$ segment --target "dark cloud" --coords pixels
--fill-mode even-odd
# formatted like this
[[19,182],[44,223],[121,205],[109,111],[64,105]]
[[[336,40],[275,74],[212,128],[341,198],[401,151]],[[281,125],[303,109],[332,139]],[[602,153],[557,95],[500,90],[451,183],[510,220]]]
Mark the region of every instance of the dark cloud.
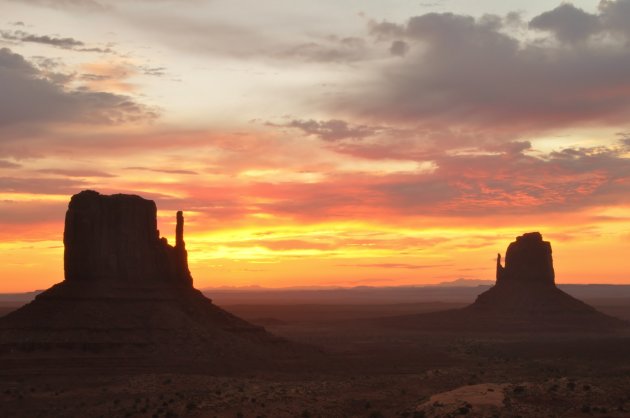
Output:
[[[411,48],[404,58],[393,61],[369,82],[354,86],[352,93],[333,98],[332,109],[337,112],[351,113],[356,117],[368,117],[381,123],[412,123],[418,126],[439,126],[469,130],[487,129],[510,139],[517,135],[583,123],[601,124],[622,123],[630,116],[630,58],[626,42],[617,42],[598,38],[577,48],[572,44],[529,41],[497,15],[476,18],[448,13],[430,13],[410,18],[405,25],[383,22],[370,24],[370,31],[376,39],[405,40]],[[570,21],[566,25],[576,25],[579,29],[560,28],[562,36],[578,39],[587,33],[583,23]],[[559,8],[554,13],[559,13],[569,8]],[[615,2],[616,8],[627,2]]]
[[602,0],[599,5],[599,9],[602,22],[609,31],[614,33],[618,33],[627,38],[630,38],[630,0]]
[[151,110],[127,96],[84,89],[71,89],[59,84],[59,79],[52,80],[20,55],[3,47],[0,51],[0,87],[3,91],[0,95],[0,128],[19,123],[74,122],[97,124],[112,124],[150,119],[156,116]]
[[390,53],[393,55],[398,56],[402,56],[406,55],[409,49],[409,45],[404,41],[398,40],[394,41],[393,41],[390,47]]
[[350,125],[345,121],[336,119],[324,121],[316,121],[317,120],[294,120],[284,125],[268,124],[274,126],[286,127],[299,129],[306,134],[316,136],[326,141],[336,141],[344,139],[359,139],[373,135],[378,132],[380,128],[363,125]]
[[85,52],[92,52],[104,54],[116,54],[116,51],[110,48],[90,47],[86,47],[88,48],[77,48],[73,49],[76,51]]
[[99,47],[85,46],[84,42],[68,37],[58,37],[46,35],[34,35],[21,30],[9,31],[0,31],[0,38],[16,43],[35,43],[53,46],[59,48],[82,52],[91,52],[105,54],[114,54],[116,53],[112,48],[106,47]]
[[75,39],[67,37],[66,38],[54,37],[43,35],[44,36],[30,34],[23,31],[0,31],[0,36],[4,39],[13,41],[44,44],[66,49],[72,49],[78,47],[84,46],[84,43]]
[[601,30],[600,20],[597,15],[588,13],[570,4],[563,4],[550,11],[541,14],[532,19],[529,23],[530,28],[549,31],[555,34],[558,40],[571,43],[583,41]]

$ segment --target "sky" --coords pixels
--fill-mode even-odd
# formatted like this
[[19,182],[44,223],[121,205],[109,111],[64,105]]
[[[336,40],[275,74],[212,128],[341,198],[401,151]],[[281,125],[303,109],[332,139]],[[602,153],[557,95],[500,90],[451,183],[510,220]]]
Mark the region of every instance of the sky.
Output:
[[630,283],[630,47],[630,0],[577,1],[573,2],[470,0],[321,0],[316,2],[288,0],[0,0],[0,293],[43,289],[63,279],[63,222],[70,196],[88,188],[103,193],[133,193],[157,201],[160,233],[173,241],[176,210],[184,210],[190,266],[197,287],[244,286],[385,286],[437,283],[453,279],[494,279],[495,259],[517,235],[538,230],[552,243],[557,283]]

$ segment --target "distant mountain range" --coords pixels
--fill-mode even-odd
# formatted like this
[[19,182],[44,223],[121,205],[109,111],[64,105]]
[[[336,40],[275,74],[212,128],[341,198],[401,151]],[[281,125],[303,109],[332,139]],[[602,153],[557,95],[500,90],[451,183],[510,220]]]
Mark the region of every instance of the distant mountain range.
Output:
[[[375,287],[369,286],[345,287],[307,287],[267,288],[258,286],[236,287],[218,287],[201,289],[204,294],[220,305],[245,304],[347,304],[388,303],[445,302],[468,303],[474,301],[477,296],[492,286],[495,281],[458,279],[453,281],[430,285],[414,285]],[[601,299],[630,300],[630,285],[592,284],[562,284],[558,287],[578,299],[587,300]],[[40,291],[20,293],[0,293],[0,304],[7,305],[23,304],[32,300]]]

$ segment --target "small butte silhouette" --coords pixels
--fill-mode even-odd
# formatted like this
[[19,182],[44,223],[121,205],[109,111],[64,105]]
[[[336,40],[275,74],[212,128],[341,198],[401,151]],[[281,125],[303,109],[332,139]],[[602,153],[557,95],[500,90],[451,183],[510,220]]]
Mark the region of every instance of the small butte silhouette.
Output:
[[539,232],[531,232],[518,237],[507,248],[504,267],[501,263],[501,255],[497,255],[496,282],[494,286],[478,296],[474,303],[464,308],[431,313],[384,318],[380,322],[389,326],[409,327],[422,330],[443,331],[502,332],[606,332],[629,327],[628,323],[620,319],[603,314],[587,304],[569,295],[556,287],[551,244],[543,239]]
[[157,228],[157,210],[154,202],[135,195],[104,195],[88,190],[72,196],[65,218],[64,241],[64,260],[65,280],[37,296],[34,301],[0,319],[0,349],[3,353],[28,352],[75,352],[133,357],[134,353],[143,358],[154,354],[161,359],[175,358],[202,359],[224,367],[255,357],[264,357],[271,353],[291,351],[294,346],[218,307],[195,288],[188,266],[184,237],[184,218],[182,212],[177,212],[176,239],[174,247],[161,237]]

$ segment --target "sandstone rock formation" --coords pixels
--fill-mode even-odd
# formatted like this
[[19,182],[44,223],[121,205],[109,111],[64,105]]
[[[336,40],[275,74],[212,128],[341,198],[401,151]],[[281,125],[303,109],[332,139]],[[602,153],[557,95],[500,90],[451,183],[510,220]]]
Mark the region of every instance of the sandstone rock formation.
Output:
[[120,194],[105,196],[93,191],[84,191],[72,197],[66,215],[64,235],[64,258],[65,280],[69,282],[130,283],[159,283],[187,287],[192,287],[192,280],[187,263],[187,254],[183,237],[183,213],[177,211],[176,243],[174,247],[170,246],[165,238],[160,239],[157,227],[156,206],[154,202],[137,196]]
[[518,237],[507,248],[504,267],[501,263],[501,254],[497,256],[496,282],[494,286],[478,296],[474,303],[462,309],[453,310],[420,315],[393,318],[386,320],[388,324],[449,331],[485,331],[516,332],[542,331],[555,332],[599,332],[629,327],[626,322],[604,314],[583,302],[574,298],[556,287],[551,245],[543,239],[539,232],[531,232]]
[[64,234],[64,252],[65,280],[37,296],[34,301],[0,319],[0,353],[34,351],[54,352],[60,350],[88,353],[117,353],[125,357],[134,353],[142,357],[153,354],[176,360],[187,356],[222,363],[231,358],[233,364],[289,345],[282,340],[216,306],[193,287],[184,240],[184,218],[182,212],[177,212],[176,238],[174,247],[158,236],[156,203],[137,196],[120,194],[108,196],[92,191],[84,191],[72,197],[67,211]]
[[555,285],[555,275],[553,265],[552,252],[550,243],[542,240],[542,235],[538,232],[534,232],[525,234],[516,238],[516,241],[510,244],[506,252],[505,267],[501,267],[501,257],[499,253],[497,261],[496,283],[499,284],[516,282],[520,283],[539,284],[553,286]]

